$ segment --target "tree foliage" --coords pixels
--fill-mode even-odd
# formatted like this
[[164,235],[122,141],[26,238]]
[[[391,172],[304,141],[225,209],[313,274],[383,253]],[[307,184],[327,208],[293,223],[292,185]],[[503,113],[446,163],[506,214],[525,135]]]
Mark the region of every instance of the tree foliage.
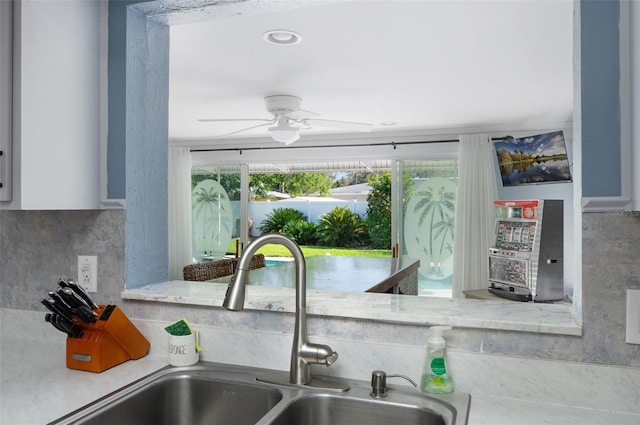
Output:
[[293,220],[286,223],[282,233],[288,236],[300,245],[313,245],[317,242],[316,225],[312,223],[302,220]]
[[378,248],[389,248],[391,245],[391,173],[386,171],[377,175],[373,175],[369,178],[369,182],[371,189],[367,199],[368,204],[367,215],[367,231],[373,247]]
[[251,174],[249,181],[250,188],[259,196],[265,196],[267,191],[275,191],[288,194],[292,196],[303,196],[307,195],[322,196],[328,196],[333,183],[332,177],[328,174],[324,173],[274,173],[270,174]]
[[339,178],[335,178],[335,174],[334,177],[335,179],[333,187],[341,187],[359,184],[368,182],[368,180],[372,173],[368,171],[355,171],[346,173]]
[[238,173],[222,173],[220,174],[214,173],[208,174],[198,174],[192,175],[191,183],[192,191],[201,181],[208,180],[214,180],[219,182],[226,191],[230,201],[240,201],[241,175]]
[[267,215],[265,219],[258,228],[261,234],[274,233],[284,233],[284,229],[288,223],[300,221],[307,222],[307,218],[305,214],[293,208],[276,208]]
[[343,247],[352,247],[361,246],[367,242],[366,223],[359,215],[352,213],[348,207],[335,207],[333,210],[321,216],[316,227],[316,231],[319,242],[328,246]]

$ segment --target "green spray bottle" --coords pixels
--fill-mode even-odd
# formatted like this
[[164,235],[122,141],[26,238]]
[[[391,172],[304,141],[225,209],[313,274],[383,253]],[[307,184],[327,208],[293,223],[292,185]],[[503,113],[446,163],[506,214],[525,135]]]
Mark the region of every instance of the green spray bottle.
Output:
[[427,341],[426,357],[421,380],[421,390],[424,392],[438,394],[451,393],[454,387],[452,377],[448,374],[445,354],[446,346],[446,342],[442,335],[443,331],[451,330],[451,326],[432,326],[429,330],[429,337]]

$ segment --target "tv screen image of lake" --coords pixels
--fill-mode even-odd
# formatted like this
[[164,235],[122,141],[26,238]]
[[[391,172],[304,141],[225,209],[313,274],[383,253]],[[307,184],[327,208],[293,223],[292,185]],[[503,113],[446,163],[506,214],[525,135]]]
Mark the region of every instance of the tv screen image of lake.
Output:
[[562,131],[548,133],[516,139],[509,139],[498,141],[494,144],[498,160],[503,186],[515,186],[519,185],[564,182],[571,182],[571,176],[564,136]]

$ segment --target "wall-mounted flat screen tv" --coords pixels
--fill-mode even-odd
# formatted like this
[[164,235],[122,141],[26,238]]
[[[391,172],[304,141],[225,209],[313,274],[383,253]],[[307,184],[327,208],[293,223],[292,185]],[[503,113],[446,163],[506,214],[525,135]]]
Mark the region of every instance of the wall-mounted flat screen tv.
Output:
[[494,142],[496,152],[502,181],[504,187],[532,184],[541,184],[567,182],[571,182],[572,180],[564,136],[562,131],[548,133],[515,139],[506,139]]

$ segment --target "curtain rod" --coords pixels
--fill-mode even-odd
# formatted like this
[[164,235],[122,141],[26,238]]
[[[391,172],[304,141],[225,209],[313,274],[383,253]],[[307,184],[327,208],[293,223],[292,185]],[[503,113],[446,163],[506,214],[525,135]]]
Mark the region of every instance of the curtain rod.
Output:
[[[258,150],[299,149],[321,148],[352,147],[394,146],[393,147],[395,151],[397,146],[406,145],[441,143],[445,143],[460,142],[456,139],[451,139],[447,140],[420,141],[400,142],[386,142],[362,144],[321,145],[303,145],[258,147],[249,147],[241,148],[237,147],[233,148],[216,148],[194,149],[190,149],[190,152],[213,152],[236,151],[242,154],[243,151]],[[512,135],[501,137],[491,138],[492,142],[513,139]]]

